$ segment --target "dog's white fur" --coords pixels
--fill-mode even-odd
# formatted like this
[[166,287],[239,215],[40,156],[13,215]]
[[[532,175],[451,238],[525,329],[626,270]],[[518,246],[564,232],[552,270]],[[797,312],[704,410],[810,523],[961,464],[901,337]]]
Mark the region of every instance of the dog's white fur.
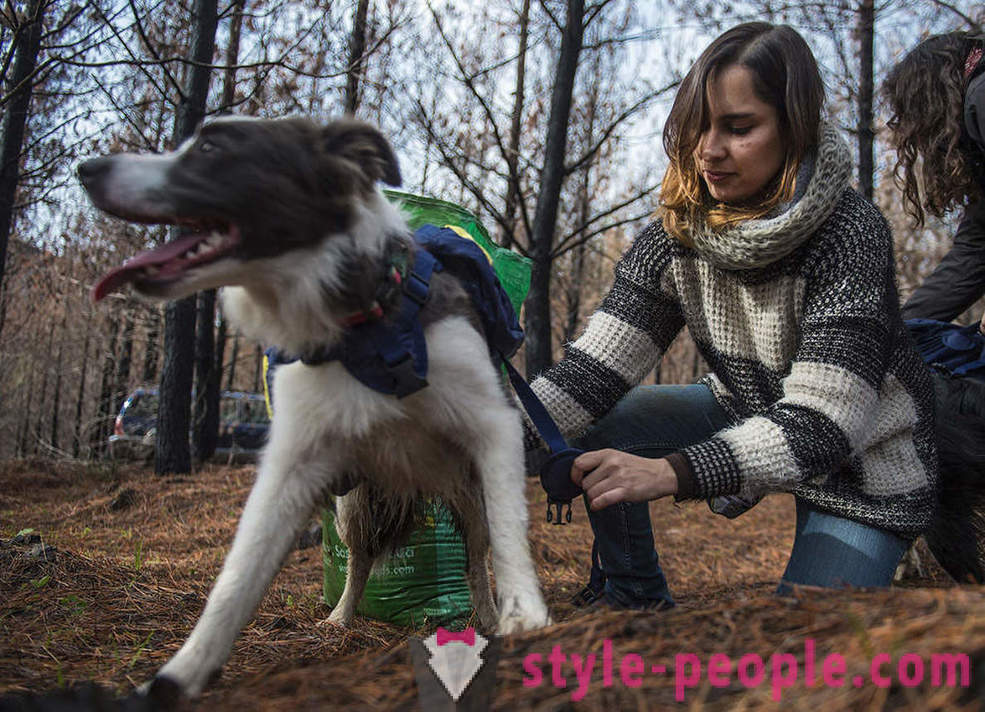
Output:
[[[187,641],[157,675],[176,683],[184,694],[195,697],[224,663],[240,630],[248,622],[314,508],[340,476],[353,471],[370,472],[381,491],[394,493],[424,491],[475,505],[461,517],[470,556],[468,579],[480,620],[503,634],[540,627],[550,622],[529,550],[521,419],[505,393],[483,337],[462,315],[449,315],[434,321],[425,331],[429,358],[428,387],[402,399],[380,394],[355,380],[338,361],[313,367],[298,362],[280,367],[274,374],[273,396],[276,407],[267,444],[234,540],[199,621]],[[315,246],[268,258],[245,260],[228,257],[193,269],[161,296],[173,297],[224,284],[221,300],[228,321],[248,336],[294,353],[342,336],[337,316],[325,313],[323,289],[339,285],[341,257],[356,254],[373,260],[383,254],[386,235],[407,228],[400,213],[377,189],[357,209],[353,226],[344,234],[332,235]],[[352,551],[346,588],[330,619],[343,624],[350,621],[373,562],[356,546]],[[160,182],[160,162],[120,160],[120,175],[135,185],[142,167],[153,167],[143,184]],[[347,525],[356,502],[351,493],[338,500],[342,539],[353,536],[354,525]],[[486,543],[490,545],[500,611],[492,604],[485,566]],[[134,201],[145,198],[128,192]]]

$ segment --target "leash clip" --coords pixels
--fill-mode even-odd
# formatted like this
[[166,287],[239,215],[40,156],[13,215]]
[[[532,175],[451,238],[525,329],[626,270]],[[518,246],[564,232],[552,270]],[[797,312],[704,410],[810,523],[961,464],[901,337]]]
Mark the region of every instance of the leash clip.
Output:
[[[546,521],[557,525],[564,525],[572,521],[572,513],[571,500],[563,501],[549,499],[547,506]],[[564,507],[568,507],[566,513],[563,512]],[[552,507],[556,508],[556,512],[552,512]]]

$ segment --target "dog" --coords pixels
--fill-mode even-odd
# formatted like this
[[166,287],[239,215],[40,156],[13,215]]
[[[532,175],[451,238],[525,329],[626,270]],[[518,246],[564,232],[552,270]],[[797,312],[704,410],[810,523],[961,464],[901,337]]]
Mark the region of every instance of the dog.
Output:
[[[454,276],[435,271],[428,300],[418,312],[428,351],[427,387],[403,398],[377,392],[355,379],[338,360],[311,366],[299,361],[278,367],[273,377],[274,416],[254,484],[221,571],[191,636],[144,689],[151,695],[196,697],[223,666],[239,631],[248,622],[312,510],[332,491],[357,485],[337,501],[339,534],[350,550],[345,589],[329,620],[349,624],[374,562],[401,544],[414,525],[414,502],[422,495],[439,495],[448,506],[463,534],[467,555],[467,579],[480,627],[504,635],[550,624],[528,545],[522,422],[489,351],[469,297]],[[348,316],[375,308],[384,320],[398,308],[401,294],[379,289],[394,251],[414,259],[416,247],[402,213],[383,196],[378,184],[401,185],[400,170],[392,148],[378,129],[349,117],[321,125],[306,118],[266,119],[224,117],[209,121],[173,152],[153,155],[118,154],[87,160],[77,167],[80,180],[97,209],[131,222],[180,225],[187,232],[164,246],[139,254],[106,275],[92,290],[95,301],[128,284],[146,297],[167,300],[218,286],[223,313],[233,326],[260,342],[299,355],[336,344],[346,335]],[[490,549],[497,596],[494,603],[485,562]]]

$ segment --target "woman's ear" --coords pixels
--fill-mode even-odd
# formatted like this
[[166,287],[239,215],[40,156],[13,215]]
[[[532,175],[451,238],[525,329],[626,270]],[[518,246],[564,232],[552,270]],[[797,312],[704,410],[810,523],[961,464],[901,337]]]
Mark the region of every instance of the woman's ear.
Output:
[[322,145],[325,151],[348,161],[363,171],[371,181],[382,181],[391,186],[400,186],[402,181],[396,156],[387,140],[378,129],[367,123],[349,118],[333,121],[322,129]]

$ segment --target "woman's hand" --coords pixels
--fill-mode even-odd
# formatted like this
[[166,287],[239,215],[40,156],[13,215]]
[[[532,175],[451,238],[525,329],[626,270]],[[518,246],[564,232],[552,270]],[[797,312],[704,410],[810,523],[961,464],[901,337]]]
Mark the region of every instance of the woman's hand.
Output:
[[677,493],[678,484],[676,474],[667,460],[646,458],[611,449],[586,452],[574,460],[571,472],[572,481],[579,485],[586,492],[591,510],[598,510],[619,502],[629,502],[648,501]]

